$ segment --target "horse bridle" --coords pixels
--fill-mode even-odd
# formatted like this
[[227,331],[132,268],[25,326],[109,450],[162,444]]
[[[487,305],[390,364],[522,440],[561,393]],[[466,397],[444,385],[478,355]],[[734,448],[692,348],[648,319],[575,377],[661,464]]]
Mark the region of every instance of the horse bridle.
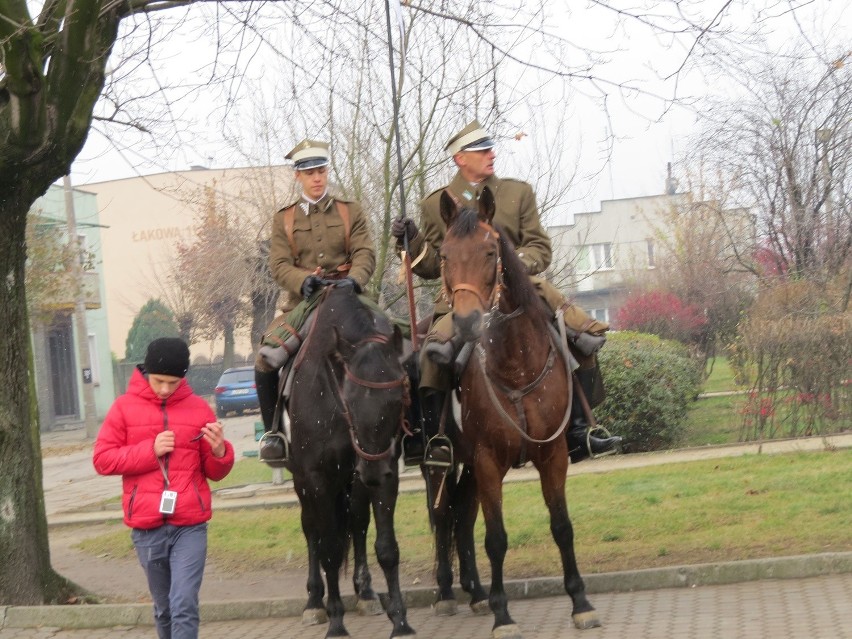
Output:
[[[404,373],[400,378],[384,382],[377,382],[363,379],[354,374],[344,361],[344,374],[347,379],[360,386],[371,389],[386,390],[402,387],[403,394],[399,425],[399,429],[411,437],[412,433],[405,417],[405,410],[411,403],[410,389],[410,382],[408,376]],[[337,396],[343,408],[343,416],[348,426],[352,446],[358,456],[367,461],[379,461],[387,458],[393,453],[393,439],[383,452],[375,454],[366,452],[362,447],[358,439],[349,406],[343,396],[342,389],[338,383],[337,388]],[[388,344],[390,340],[386,335],[374,334],[359,341],[354,347],[356,349],[365,344],[370,343]]]
[[[495,265],[495,283],[490,295],[487,299],[480,289],[470,284],[463,282],[456,285],[449,291],[444,272],[445,259],[441,259],[441,271],[442,295],[449,306],[453,309],[453,303],[455,295],[458,291],[466,291],[475,295],[485,309],[489,309],[489,313],[497,311],[503,286],[502,259],[499,242],[497,248],[497,259]],[[495,229],[486,223],[479,221],[478,226],[493,234],[499,238],[499,235]]]
[[[552,336],[547,361],[535,380],[521,389],[510,388],[493,379],[487,368],[485,351],[480,342],[476,347],[487,391],[491,401],[506,422],[512,425],[523,439],[533,444],[544,444],[554,440],[562,434],[570,417],[570,403],[558,429],[548,439],[538,440],[531,437],[526,433],[526,417],[522,402],[524,396],[530,393],[541,384],[553,368],[556,353]],[[486,322],[488,325],[494,319],[507,320],[519,316],[523,311],[522,306],[505,315],[499,311],[500,294],[503,288],[502,258],[498,241],[495,281],[495,286],[487,302],[481,291],[472,285],[463,282],[456,285],[448,292],[444,269],[445,260],[441,262],[442,295],[452,309],[455,292],[462,290],[470,292],[477,296],[484,308],[490,308]],[[518,415],[519,424],[504,410],[495,393],[494,384],[514,406]],[[563,352],[567,375],[571,379],[570,363],[567,352]],[[480,220],[477,225],[499,236],[494,228]]]

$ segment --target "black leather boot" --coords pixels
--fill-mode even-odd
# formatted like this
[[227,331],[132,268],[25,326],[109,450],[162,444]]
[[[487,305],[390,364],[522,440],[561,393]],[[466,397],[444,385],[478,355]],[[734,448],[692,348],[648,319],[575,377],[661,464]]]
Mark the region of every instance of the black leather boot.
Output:
[[423,465],[428,466],[446,468],[451,467],[453,462],[452,445],[447,435],[439,435],[440,425],[445,403],[449,399],[447,392],[429,388],[429,392],[421,396],[421,408],[423,416],[423,428],[426,445],[423,457]]
[[285,460],[287,454],[286,444],[280,434],[272,433],[274,417],[278,399],[278,391],[279,375],[278,371],[265,372],[255,369],[255,381],[261,415],[266,433],[262,438],[260,445],[259,458],[265,462]]
[[255,379],[256,389],[260,411],[265,430],[269,432],[272,428],[275,411],[278,399],[278,394],[279,374],[278,370],[266,372],[255,369]]
[[[588,457],[595,457],[607,454],[614,454],[622,451],[622,437],[615,436],[604,438],[594,437],[590,432],[591,426],[587,419],[580,399],[575,393],[571,409],[569,426],[566,432],[571,462],[576,463]],[[593,390],[595,374],[599,374],[596,368],[592,369],[576,370],[576,374],[583,392],[587,399],[591,398]]]

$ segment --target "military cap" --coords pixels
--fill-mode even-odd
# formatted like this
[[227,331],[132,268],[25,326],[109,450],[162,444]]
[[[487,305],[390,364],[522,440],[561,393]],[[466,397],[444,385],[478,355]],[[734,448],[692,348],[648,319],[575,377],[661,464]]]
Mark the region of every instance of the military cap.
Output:
[[480,124],[477,120],[474,120],[448,140],[445,149],[451,156],[462,151],[479,151],[493,148],[495,143],[491,136]]
[[329,164],[329,145],[323,142],[306,139],[302,141],[284,157],[294,162],[294,169],[298,171],[325,166]]

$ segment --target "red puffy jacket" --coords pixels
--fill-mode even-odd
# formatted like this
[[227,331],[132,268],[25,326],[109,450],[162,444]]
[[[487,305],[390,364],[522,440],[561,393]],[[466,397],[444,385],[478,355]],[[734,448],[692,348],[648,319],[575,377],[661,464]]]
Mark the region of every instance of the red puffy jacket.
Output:
[[[193,525],[210,520],[212,498],[208,480],[218,481],[229,473],[234,463],[234,448],[225,440],[226,453],[220,458],[214,457],[209,444],[203,439],[191,441],[205,424],[217,421],[206,400],[194,394],[186,379],[182,380],[173,394],[164,401],[157,397],[138,367],[133,373],[126,393],[115,400],[103,423],[94,446],[93,464],[97,472],[103,475],[122,475],[124,522],[132,528],[149,529],[168,523],[178,526]],[[155,436],[166,428],[175,431],[175,450],[161,458],[162,468],[153,450]],[[166,487],[163,469],[168,477],[168,489],[178,493],[174,515],[164,515],[159,512],[162,494]]]

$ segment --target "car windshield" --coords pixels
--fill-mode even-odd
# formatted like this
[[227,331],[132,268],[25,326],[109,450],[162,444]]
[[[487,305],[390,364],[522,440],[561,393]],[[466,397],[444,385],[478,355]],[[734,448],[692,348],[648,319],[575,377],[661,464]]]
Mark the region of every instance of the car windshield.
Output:
[[219,385],[232,384],[248,382],[254,382],[254,369],[248,369],[246,370],[230,371],[223,373],[219,381]]

